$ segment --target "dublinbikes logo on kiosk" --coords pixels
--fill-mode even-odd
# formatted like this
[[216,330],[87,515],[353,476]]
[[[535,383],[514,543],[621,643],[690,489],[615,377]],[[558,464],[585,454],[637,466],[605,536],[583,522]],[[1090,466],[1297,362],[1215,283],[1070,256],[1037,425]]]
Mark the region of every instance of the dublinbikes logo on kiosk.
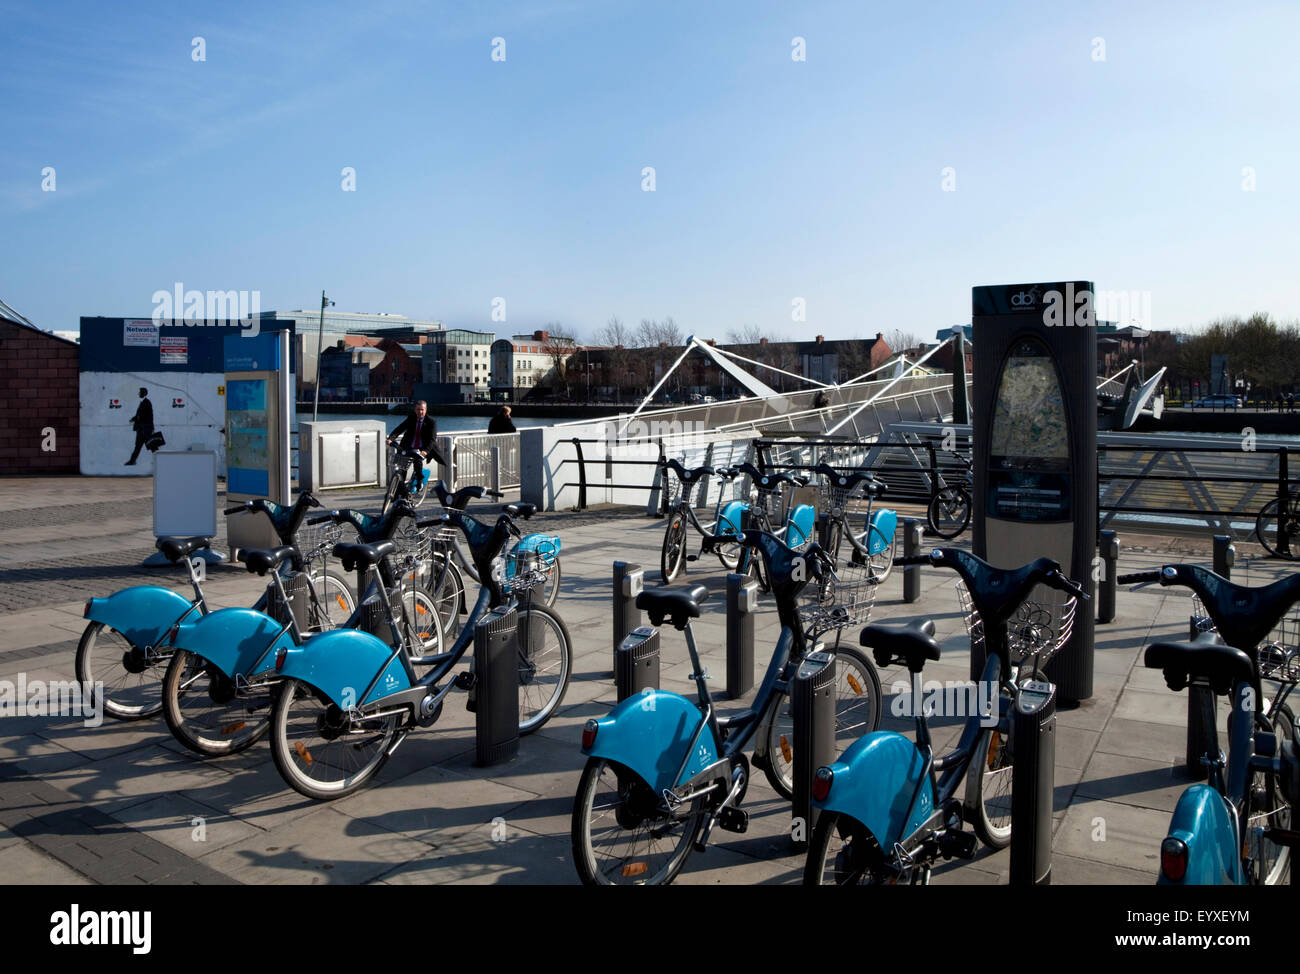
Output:
[[1041,312],[1043,323],[1049,327],[1095,327],[1097,323],[1097,306],[1124,310],[1117,312],[1117,320],[1130,320],[1139,308],[1146,308],[1145,320],[1149,321],[1150,292],[1108,292],[1098,293],[1087,287],[1077,288],[1074,282],[1066,282],[1062,289],[1052,288],[1045,289],[1042,285],[1027,286],[1012,292],[1007,300],[1012,312]]

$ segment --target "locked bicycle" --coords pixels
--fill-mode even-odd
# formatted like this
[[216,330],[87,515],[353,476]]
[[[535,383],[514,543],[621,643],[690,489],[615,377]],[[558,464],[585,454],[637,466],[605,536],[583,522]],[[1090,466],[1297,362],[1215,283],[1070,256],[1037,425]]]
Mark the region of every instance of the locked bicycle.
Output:
[[1257,538],[1263,547],[1273,556],[1292,560],[1300,558],[1300,491],[1291,489],[1284,498],[1275,498],[1263,507],[1257,516],[1255,531]]
[[[765,562],[782,628],[753,704],[741,712],[723,717],[716,712],[691,626],[709,592],[703,585],[645,590],[635,600],[657,627],[666,621],[683,633],[694,672],[696,699],[656,689],[626,699],[603,718],[588,720],[582,732],[582,753],[588,757],[573,804],[571,840],[576,871],[586,885],[657,885],[671,883],[693,850],[703,851],[715,826],[738,834],[748,829],[748,813],[741,808],[751,773],[745,751],[752,740],[772,761],[756,758],[774,789],[785,798],[791,798],[789,743],[779,738],[789,730],[786,700],[792,680],[812,646],[800,612],[799,597],[809,580],[831,570],[829,557],[815,544],[797,552],[773,535],[750,528],[742,537],[743,543],[758,550]],[[879,725],[881,693],[875,666],[854,647],[835,647],[837,747]]]
[[972,514],[971,495],[973,491],[973,479],[970,459],[961,458],[964,468],[956,479],[951,480],[944,478],[942,470],[936,469],[934,491],[927,508],[928,527],[931,533],[948,540],[958,537],[968,527]]
[[[860,634],[861,645],[871,648],[878,667],[903,663],[911,676],[915,741],[893,731],[877,731],[857,740],[835,763],[817,769],[812,782],[812,806],[819,810],[805,866],[805,885],[928,884],[933,865],[940,860],[973,858],[978,841],[995,850],[1010,844],[1013,743],[1010,739],[1012,707],[1043,691],[1040,666],[1070,638],[1078,599],[1089,598],[1081,587],[1063,576],[1057,563],[1044,557],[1014,570],[997,569],[972,554],[956,549],[933,549],[929,554],[898,559],[897,564],[950,568],[960,576],[973,655],[986,658],[979,683],[988,702],[987,713],[972,705],[954,750],[936,755],[929,731],[920,678],[926,662],[941,659],[932,619],[868,625]],[[1055,599],[1036,598],[1036,591],[1060,593]]]
[[[738,538],[744,527],[748,503],[738,498],[725,498],[726,489],[719,489],[712,519],[706,527],[695,514],[692,497],[706,477],[717,475],[728,485],[737,478],[737,473],[727,468],[720,474],[711,465],[688,469],[673,458],[659,463],[665,492],[677,498],[671,502],[661,550],[661,576],[663,584],[668,585],[683,571],[686,562],[695,561],[704,554],[715,554],[725,569],[735,571],[739,563],[742,550]],[[688,526],[702,539],[699,554],[687,554]],[[672,490],[670,474],[676,477],[677,491]]]
[[[1160,884],[1273,885],[1282,882],[1289,866],[1293,883],[1298,882],[1292,858],[1300,835],[1295,828],[1294,809],[1300,801],[1300,748],[1296,718],[1287,700],[1300,680],[1300,634],[1287,613],[1300,599],[1300,573],[1259,588],[1239,585],[1199,565],[1164,565],[1162,569],[1119,576],[1118,584],[1181,586],[1191,589],[1214,627],[1187,642],[1153,642],[1144,653],[1144,666],[1162,670],[1167,686],[1176,693],[1199,681],[1212,691],[1202,695],[1204,712],[1196,714],[1206,748],[1200,762],[1208,769],[1210,783],[1192,785],[1180,796],[1160,851]],[[1230,695],[1227,755],[1219,747],[1215,695]]]
[[[169,639],[178,623],[209,612],[202,586],[203,576],[191,558],[211,545],[212,537],[159,537],[155,545],[174,565],[184,561],[193,593],[191,600],[162,585],[131,586],[105,598],[89,598],[83,614],[89,621],[77,647],[75,662],[76,679],[90,686],[103,682],[103,712],[121,721],[140,720],[158,715],[163,710],[162,683],[173,654]],[[303,624],[309,630],[322,630],[338,624],[351,613],[354,602],[346,579],[329,567],[322,547],[304,538],[306,583],[311,615]],[[263,498],[227,508],[227,517],[240,512],[259,513],[269,518],[281,544],[296,545],[308,510],[321,504],[310,492],[302,492],[292,506],[281,505]],[[253,607],[258,610],[266,608],[268,594],[264,592]]]
[[[346,630],[317,637],[300,646],[287,646],[275,656],[275,670],[284,681],[273,706],[271,739],[274,762],[285,781],[300,794],[322,801],[349,795],[367,783],[409,734],[437,722],[451,689],[475,690],[476,678],[472,668],[450,677],[474,640],[475,623],[488,611],[510,603],[516,606],[521,735],[536,731],[548,721],[563,699],[572,668],[572,646],[567,628],[555,612],[531,599],[528,594],[545,581],[541,573],[516,578],[508,594],[504,586],[504,552],[511,537],[520,535],[514,519],[531,517],[533,504],[508,505],[491,527],[462,511],[450,511],[420,524],[425,527],[451,523],[464,533],[477,570],[483,582],[468,624],[449,651],[414,658],[366,633]],[[392,541],[375,544],[341,545],[334,550],[346,566],[383,568],[385,555],[394,550]],[[379,604],[391,628],[397,624],[388,591],[394,575],[380,586]],[[414,667],[428,668],[421,676]]]
[[[813,475],[821,478],[819,486],[822,515],[819,520],[821,542],[839,564],[842,556],[855,563],[868,565],[873,576],[882,583],[889,574],[894,560],[898,513],[887,508],[873,509],[876,498],[885,495],[886,485],[866,470],[839,470],[824,463],[812,469]],[[861,530],[850,524],[850,515],[860,519]]]

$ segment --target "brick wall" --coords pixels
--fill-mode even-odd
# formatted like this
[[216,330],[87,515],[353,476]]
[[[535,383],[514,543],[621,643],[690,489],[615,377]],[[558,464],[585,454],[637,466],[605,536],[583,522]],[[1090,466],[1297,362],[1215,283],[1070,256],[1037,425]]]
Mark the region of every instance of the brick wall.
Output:
[[[0,319],[0,474],[77,472],[79,468],[79,349],[76,344]],[[52,443],[46,429],[53,429]],[[42,449],[43,445],[54,447],[53,451]]]

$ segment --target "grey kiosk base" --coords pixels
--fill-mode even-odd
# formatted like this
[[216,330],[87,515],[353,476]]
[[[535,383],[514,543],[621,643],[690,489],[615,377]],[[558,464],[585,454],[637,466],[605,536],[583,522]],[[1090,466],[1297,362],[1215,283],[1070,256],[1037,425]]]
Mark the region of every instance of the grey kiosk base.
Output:
[[502,606],[485,613],[476,625],[474,651],[475,680],[466,708],[475,713],[475,765],[481,767],[503,763],[515,757],[519,748],[519,673],[517,627],[517,614],[513,606]]

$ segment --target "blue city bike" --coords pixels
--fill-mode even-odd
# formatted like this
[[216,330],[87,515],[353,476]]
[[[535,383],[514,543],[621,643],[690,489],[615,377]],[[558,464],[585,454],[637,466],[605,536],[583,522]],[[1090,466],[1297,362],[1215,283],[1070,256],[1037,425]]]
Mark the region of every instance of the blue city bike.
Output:
[[[367,633],[345,630],[315,636],[302,645],[287,645],[276,651],[274,669],[282,680],[271,713],[272,758],[287,784],[310,799],[331,800],[354,792],[368,782],[412,731],[435,723],[452,688],[474,691],[476,680],[472,669],[450,676],[475,639],[475,623],[490,610],[509,604],[516,605],[521,735],[543,727],[562,701],[572,668],[572,645],[567,629],[552,609],[532,602],[529,592],[545,581],[541,572],[516,575],[506,591],[504,553],[511,537],[520,536],[514,520],[530,518],[536,508],[530,504],[508,505],[492,526],[458,510],[418,523],[423,528],[451,523],[465,534],[470,552],[483,583],[465,628],[449,651],[414,659]],[[372,545],[340,545],[334,550],[348,568],[384,567],[384,557],[394,549],[391,541]],[[380,587],[380,600],[391,626],[395,617],[387,593],[398,581],[391,573]],[[421,676],[415,666],[428,667]]]
[[[887,493],[887,486],[866,470],[842,470],[821,463],[810,471],[820,477],[821,511],[819,518],[819,540],[838,564],[842,555],[855,563],[868,565],[877,581],[884,581],[893,565],[897,524],[897,511],[875,507],[875,499]],[[850,524],[850,514],[860,519],[861,530]]]
[[[784,777],[790,743],[779,739],[781,722],[792,680],[820,632],[836,628],[848,616],[822,598],[812,598],[814,625],[806,633],[799,600],[805,586],[820,585],[830,575],[830,558],[814,543],[796,552],[772,534],[749,528],[742,542],[760,551],[770,580],[782,630],[752,705],[729,717],[716,714],[691,626],[709,590],[701,585],[644,590],[635,601],[657,627],[667,621],[685,636],[697,691],[696,700],[658,689],[627,697],[603,718],[588,720],[582,732],[582,753],[588,757],[573,804],[571,838],[575,868],[586,885],[662,885],[672,882],[693,849],[703,851],[715,826],[735,833],[748,829],[748,814],[740,807],[748,786],[751,765],[744,752],[751,741],[757,740],[755,758],[778,793],[789,800],[793,781]],[[857,648],[836,646],[836,748],[879,726],[881,692],[876,668]]]
[[[301,645],[320,629],[302,626],[304,596],[311,596],[310,580],[302,571],[304,562],[297,546],[282,546],[271,550],[247,549],[239,553],[249,572],[272,577],[262,610],[224,609],[176,625],[170,638],[174,651],[164,677],[162,691],[164,717],[174,736],[189,749],[204,756],[221,756],[245,749],[266,735],[280,676],[272,667],[279,649]],[[392,644],[413,661],[441,650],[442,639],[432,598],[401,578],[407,565],[394,545],[387,553],[379,570],[358,574],[357,585],[362,594],[350,616],[327,629],[366,630],[382,639],[392,633]],[[342,509],[307,519],[309,524],[322,525],[321,536],[334,551],[345,524],[351,524],[371,542],[387,541],[411,508],[394,507],[381,519]],[[391,620],[383,615],[385,608],[394,615]],[[381,606],[381,580],[386,601]],[[312,645],[333,644],[333,639]]]
[[[1194,784],[1180,796],[1160,851],[1160,885],[1271,885],[1283,882],[1289,865],[1293,884],[1297,883],[1293,852],[1300,840],[1292,814],[1300,799],[1300,748],[1295,717],[1286,700],[1300,681],[1300,649],[1269,638],[1292,606],[1300,601],[1300,573],[1259,588],[1238,585],[1201,566],[1180,564],[1121,576],[1117,583],[1189,587],[1196,594],[1217,632],[1204,632],[1187,642],[1153,642],[1145,651],[1144,666],[1162,671],[1168,688],[1179,692],[1195,681],[1207,682],[1212,693],[1203,694],[1205,712],[1201,717],[1207,750],[1201,761],[1209,769],[1209,784]],[[1230,695],[1227,756],[1219,749],[1215,695]]]
[[[874,731],[851,745],[837,762],[817,769],[812,782],[812,806],[820,810],[809,847],[804,874],[805,885],[928,884],[932,865],[939,859],[973,859],[978,839],[993,850],[1008,846],[1011,836],[1011,791],[1013,747],[1009,731],[1015,698],[1044,692],[1038,667],[1068,639],[1077,602],[1089,596],[1061,573],[1058,563],[1044,557],[1014,570],[997,569],[970,553],[955,549],[936,549],[925,555],[898,559],[899,566],[924,564],[954,569],[962,579],[976,614],[969,622],[973,653],[987,652],[980,681],[992,705],[986,715],[971,707],[956,747],[947,754],[935,755],[922,702],[920,676],[926,661],[937,661],[941,655],[932,620],[872,624],[861,631],[860,644],[871,648],[878,667],[903,663],[911,676],[916,741],[894,731]],[[1058,604],[1030,601],[1030,596],[1041,584],[1065,596]],[[962,828],[969,820],[973,833]]]
[[[211,537],[160,537],[155,545],[173,563],[185,562],[194,595],[192,599],[159,585],[131,586],[105,598],[89,598],[83,616],[89,621],[76,650],[75,669],[78,680],[90,685],[103,682],[103,711],[116,719],[128,721],[150,718],[163,711],[162,682],[173,653],[169,638],[179,622],[208,612],[200,574],[190,557],[211,545]],[[313,630],[328,628],[346,619],[353,609],[353,597],[345,580],[319,559],[324,549],[304,545],[303,550],[310,590],[312,617],[306,627]],[[293,505],[281,505],[262,498],[226,509],[227,515],[243,511],[261,513],[270,520],[282,545],[295,545],[308,510],[321,504],[310,492],[302,492]],[[267,597],[265,591],[253,608],[265,609]]]

